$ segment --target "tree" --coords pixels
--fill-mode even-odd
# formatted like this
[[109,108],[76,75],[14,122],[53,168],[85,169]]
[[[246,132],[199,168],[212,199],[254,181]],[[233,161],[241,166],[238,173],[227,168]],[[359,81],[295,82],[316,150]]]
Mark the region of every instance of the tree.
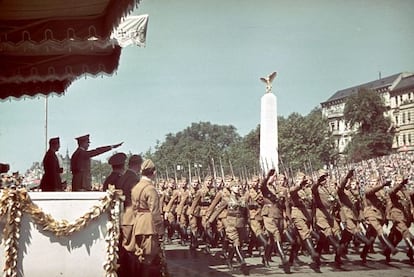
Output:
[[350,129],[355,129],[356,130],[352,137],[352,141],[348,145],[346,149],[347,157],[349,161],[355,162],[380,156],[390,154],[392,151],[392,146],[393,134],[388,132],[390,124],[391,124],[390,119],[385,117],[384,114],[387,110],[382,97],[374,91],[362,87],[356,94],[349,96],[345,104],[344,113],[345,124],[349,126]]
[[[192,123],[191,126],[175,134],[170,133],[166,135],[165,141],[156,145],[153,156],[160,169],[158,172],[162,174],[160,171],[164,171],[165,175],[176,174],[183,177],[188,177],[191,169],[193,176],[196,172],[193,164],[195,164],[203,169],[203,174],[213,174],[219,172],[219,160],[228,157],[228,152],[230,149],[231,144],[240,142],[241,138],[236,131],[235,127],[230,125],[226,126],[216,125],[209,122],[202,122],[198,123]],[[177,166],[181,166],[179,172],[177,172]]]
[[308,115],[304,116],[297,113],[293,113],[286,119],[282,117],[278,117],[279,135],[279,147],[280,169],[291,174],[299,170],[304,171],[309,174],[313,171],[328,165],[336,163],[338,155],[335,149],[334,142],[326,120],[322,115],[322,110],[319,108],[314,108]]

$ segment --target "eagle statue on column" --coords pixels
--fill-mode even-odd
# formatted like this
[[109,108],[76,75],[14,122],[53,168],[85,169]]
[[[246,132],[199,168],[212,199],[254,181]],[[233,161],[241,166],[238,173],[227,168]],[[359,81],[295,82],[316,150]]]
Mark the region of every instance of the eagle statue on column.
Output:
[[272,89],[272,82],[275,78],[277,74],[277,72],[274,72],[272,73],[266,77],[261,77],[260,80],[264,82],[265,84],[266,82],[266,93],[270,93]]

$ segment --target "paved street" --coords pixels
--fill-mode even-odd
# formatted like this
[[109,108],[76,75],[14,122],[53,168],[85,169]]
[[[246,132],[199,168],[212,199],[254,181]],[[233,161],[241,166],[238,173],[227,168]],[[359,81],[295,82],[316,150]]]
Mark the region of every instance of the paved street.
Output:
[[[389,265],[385,264],[383,255],[378,254],[380,250],[376,244],[376,254],[369,254],[369,262],[365,265],[361,264],[359,255],[353,252],[350,247],[350,252],[347,256],[349,260],[344,260],[344,264],[340,270],[334,267],[332,254],[327,254],[323,255],[321,268],[321,273],[314,272],[307,264],[310,262],[310,257],[302,255],[299,258],[306,264],[297,266],[291,268],[292,273],[291,275],[299,277],[310,276],[338,276],[357,277],[366,276],[409,277],[414,276],[414,266],[409,264],[405,253],[401,252],[397,253]],[[187,247],[179,245],[176,241],[171,244],[166,246],[166,254],[169,272],[172,277],[207,277],[243,276],[236,262],[232,273],[228,268],[225,262],[220,256],[220,249],[212,249],[212,254],[207,254],[201,249],[193,253],[190,252]],[[265,268],[262,264],[258,252],[254,252],[254,256],[246,258],[249,269],[250,276],[280,276],[285,274],[279,266],[279,259],[276,255],[271,263],[271,268]],[[404,244],[400,244],[398,248],[402,251],[406,250]]]

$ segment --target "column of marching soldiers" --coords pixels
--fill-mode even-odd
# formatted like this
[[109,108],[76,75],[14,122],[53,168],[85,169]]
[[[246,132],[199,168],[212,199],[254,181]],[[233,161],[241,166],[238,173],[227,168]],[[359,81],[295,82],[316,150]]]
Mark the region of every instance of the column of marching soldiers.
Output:
[[404,248],[408,262],[414,266],[413,249],[413,234],[408,230],[413,220],[414,202],[414,154],[393,154],[381,159],[373,159],[349,166],[327,170],[320,170],[311,174],[299,172],[289,178],[286,174],[272,170],[265,176],[259,176],[243,181],[235,177],[219,177],[207,176],[201,181],[196,177],[189,183],[187,178],[176,181],[172,179],[157,181],[166,230],[165,243],[171,243],[178,240],[180,244],[189,246],[190,252],[199,249],[211,254],[213,248],[221,248],[220,252],[231,271],[235,265],[234,260],[238,261],[237,267],[246,275],[250,273],[245,258],[252,255],[254,249],[261,257],[263,266],[270,267],[270,262],[280,259],[279,267],[286,273],[290,273],[292,266],[305,264],[299,259],[299,255],[308,255],[312,259],[308,264],[315,272],[320,272],[321,260],[326,260],[325,253],[332,252],[334,266],[341,267],[347,257],[348,247],[352,243],[359,253],[361,264],[369,263],[368,254],[374,251],[373,244],[377,238],[386,263],[390,263],[393,255],[402,250],[396,247],[401,241],[405,241]]

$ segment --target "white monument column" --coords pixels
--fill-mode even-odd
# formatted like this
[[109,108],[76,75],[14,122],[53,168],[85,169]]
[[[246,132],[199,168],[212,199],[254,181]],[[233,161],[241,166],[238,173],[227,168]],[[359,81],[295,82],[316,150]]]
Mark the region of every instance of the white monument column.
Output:
[[272,92],[272,82],[276,76],[277,72],[273,72],[273,73],[266,77],[259,79],[266,83],[266,93],[262,96],[261,101],[261,109],[260,132],[260,161],[262,173],[267,174],[272,168],[279,172],[278,165],[278,137],[277,114],[277,100],[276,96]]

